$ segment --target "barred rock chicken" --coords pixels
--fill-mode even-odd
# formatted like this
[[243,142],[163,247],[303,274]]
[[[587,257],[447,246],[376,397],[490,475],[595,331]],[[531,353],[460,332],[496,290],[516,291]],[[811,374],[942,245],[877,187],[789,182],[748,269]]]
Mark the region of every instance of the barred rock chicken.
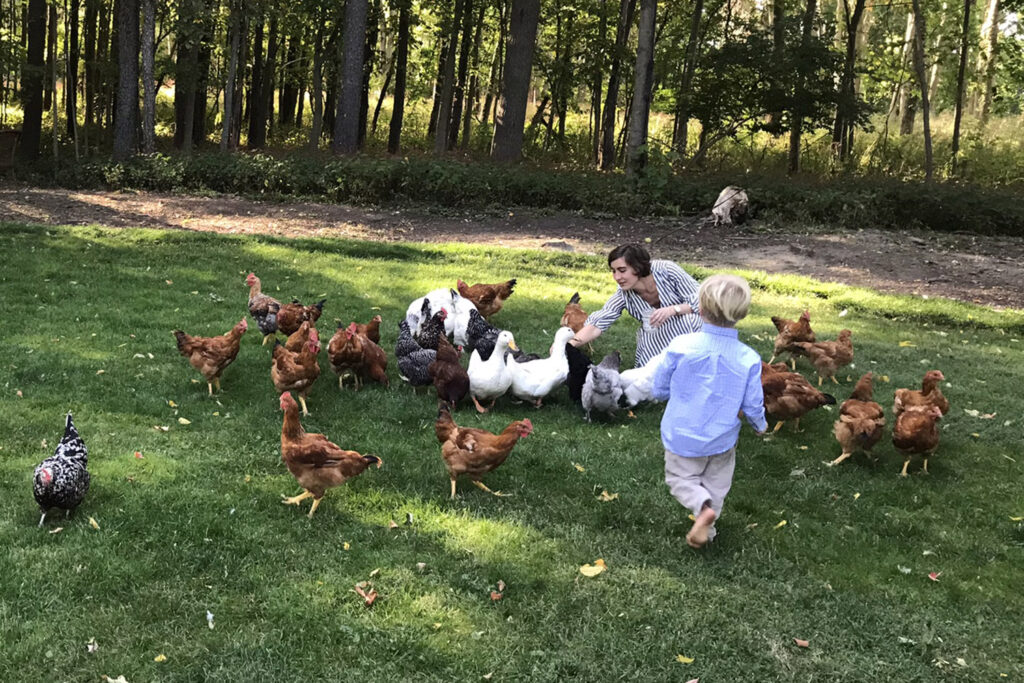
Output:
[[212,397],[214,386],[220,391],[220,377],[225,368],[234,361],[239,351],[241,338],[247,329],[247,322],[245,317],[226,334],[214,337],[205,337],[191,336],[180,330],[174,330],[179,353],[189,359],[190,364],[203,375],[208,384],[209,393]]
[[500,330],[485,320],[478,311],[470,311],[467,328],[467,342],[464,347],[471,351],[476,350],[479,354],[482,360],[488,360],[492,352]]
[[33,494],[41,510],[42,515],[38,526],[42,526],[49,511],[54,508],[64,509],[67,515],[81,503],[89,489],[90,475],[87,469],[88,459],[86,446],[74,425],[71,412],[66,415],[65,432],[53,455],[43,461],[35,468],[34,475]]
[[358,331],[358,325],[353,321],[346,329],[339,325],[328,346],[328,358],[333,371],[338,375],[339,388],[343,388],[343,378],[347,375],[353,375],[355,389],[359,390],[362,380],[374,380],[387,387],[389,383],[387,375],[387,355],[380,347]]
[[418,344],[424,349],[437,350],[439,338],[446,336],[445,329],[445,321],[448,316],[446,309],[442,308],[429,317],[421,326],[420,331],[415,337]]
[[845,329],[840,331],[836,341],[813,342],[795,342],[791,345],[800,349],[803,355],[807,356],[818,373],[819,378],[818,387],[822,384],[823,377],[829,377],[834,383],[838,384],[835,375],[839,368],[844,367],[853,361],[854,351],[851,339],[851,330]]
[[773,355],[767,363],[771,364],[778,355],[784,352],[791,354],[792,367],[795,371],[796,362],[794,356],[802,354],[802,350],[794,346],[794,342],[815,342],[815,335],[809,324],[809,311],[805,310],[801,315],[798,320],[794,321],[774,316],[770,317],[778,332],[774,345]]
[[425,349],[413,338],[407,320],[400,320],[399,325],[399,333],[395,349],[395,353],[401,378],[414,387],[420,387],[432,384],[432,379],[429,372],[429,367],[436,357],[436,351],[431,349]]
[[836,403],[835,398],[816,389],[799,373],[780,371],[762,361],[762,375],[761,379],[766,413],[779,420],[773,431],[778,432],[787,420],[795,420],[794,431],[799,431],[799,419],[815,408]]
[[287,350],[293,352],[299,352],[308,343],[310,336],[310,330],[315,329],[310,321],[304,321],[297,330],[288,336],[284,345]]
[[283,305],[279,309],[277,317],[277,325],[279,330],[286,335],[290,335],[297,331],[303,322],[308,321],[315,324],[320,317],[326,299],[322,299],[315,304],[307,306],[302,304],[296,298],[291,303]]
[[894,425],[892,438],[895,448],[904,454],[904,461],[901,476],[906,477],[908,468],[912,455],[919,454],[923,456],[923,473],[928,474],[928,460],[935,452],[939,443],[939,436],[938,421],[942,416],[942,411],[938,406],[930,405],[909,407],[899,414]]
[[586,413],[586,421],[591,422],[591,411],[598,411],[603,412],[610,416],[614,416],[619,406],[619,401],[623,392],[619,372],[621,357],[620,352],[616,351],[605,356],[601,363],[590,367],[583,386],[581,396],[581,403]]
[[281,449],[282,457],[289,471],[303,488],[303,493],[293,497],[282,496],[282,503],[296,505],[310,496],[314,499],[308,515],[311,519],[328,488],[339,486],[366,470],[371,464],[379,468],[383,464],[379,457],[342,449],[321,434],[306,433],[300,423],[298,407],[290,393],[286,392],[280,396],[280,407],[284,414],[281,436]]
[[514,278],[506,282],[494,284],[476,284],[469,286],[459,278],[457,282],[458,293],[464,298],[472,302],[484,318],[489,318],[501,310],[505,300],[512,294],[517,282]]
[[435,432],[441,447],[442,456],[450,477],[451,491],[451,499],[455,498],[457,477],[465,475],[469,477],[475,486],[496,496],[510,495],[491,490],[479,480],[485,474],[499,467],[506,459],[520,438],[528,436],[534,429],[530,419],[512,422],[498,435],[481,429],[461,427],[455,424],[447,407],[442,404],[435,426]]
[[273,350],[271,376],[275,389],[280,393],[294,391],[299,394],[299,400],[302,404],[303,414],[309,415],[305,400],[320,372],[317,357],[320,350],[319,336],[315,329],[311,329],[309,341],[304,349],[297,353],[290,352],[277,340]]
[[458,403],[469,393],[470,381],[467,371],[459,364],[460,351],[453,347],[446,337],[440,336],[435,359],[428,367],[428,371],[433,379],[433,383],[437,391],[438,400],[444,402],[450,409],[454,410]]
[[278,329],[277,316],[281,306],[279,301],[261,292],[261,281],[255,274],[250,272],[246,279],[246,285],[250,287],[250,292],[248,302],[248,308],[249,312],[257,323],[259,329],[264,336],[263,341],[264,346]]
[[947,414],[949,410],[949,403],[942,393],[937,383],[946,379],[940,370],[929,370],[924,376],[921,390],[899,389],[895,391],[893,410],[894,414],[898,415],[906,409],[913,407],[921,407],[934,406],[938,407],[943,415]]
[[884,412],[880,405],[872,400],[873,386],[873,376],[870,372],[863,375],[857,383],[850,398],[843,402],[840,408],[840,417],[834,424],[833,432],[842,449],[842,454],[828,465],[835,466],[852,456],[858,450],[868,454],[873,446],[880,440],[885,423]]
[[380,344],[380,326],[382,319],[380,315],[375,315],[369,322],[363,325],[356,324],[355,332],[364,336],[374,343],[378,345]]

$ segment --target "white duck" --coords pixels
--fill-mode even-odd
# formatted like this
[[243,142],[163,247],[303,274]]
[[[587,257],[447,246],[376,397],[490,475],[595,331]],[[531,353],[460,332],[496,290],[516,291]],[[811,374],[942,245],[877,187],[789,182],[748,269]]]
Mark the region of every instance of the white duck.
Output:
[[426,295],[413,301],[407,309],[406,320],[413,334],[418,334],[421,326],[425,320],[422,315],[423,301],[429,301],[431,314],[436,313],[439,309],[444,308],[448,314],[445,320],[445,332],[448,336],[453,337],[456,346],[466,346],[467,338],[466,332],[469,321],[470,310],[476,310],[476,306],[469,300],[459,295],[456,290],[448,288],[441,288],[431,291]]
[[478,412],[483,413],[489,410],[481,405],[480,399],[492,401],[489,407],[493,407],[496,398],[504,394],[511,384],[512,380],[509,366],[516,365],[510,354],[506,359],[506,352],[510,349],[517,350],[512,333],[508,331],[501,331],[496,340],[493,352],[486,361],[482,360],[478,351],[474,350],[471,355],[467,371],[470,381],[470,394]]
[[621,385],[627,406],[631,408],[644,401],[653,401],[652,392],[654,375],[665,356],[664,350],[641,367],[620,372]]
[[558,386],[565,381],[568,374],[568,362],[564,345],[575,335],[569,327],[561,327],[556,331],[553,343],[549,352],[549,357],[521,363],[510,363],[512,379],[511,390],[516,397],[533,402],[536,406],[540,407],[542,399]]

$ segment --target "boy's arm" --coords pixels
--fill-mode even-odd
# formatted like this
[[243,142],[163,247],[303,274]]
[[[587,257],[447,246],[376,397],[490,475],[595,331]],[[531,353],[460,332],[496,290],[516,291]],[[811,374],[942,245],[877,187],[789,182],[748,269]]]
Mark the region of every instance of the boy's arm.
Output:
[[761,371],[760,364],[751,367],[748,377],[746,389],[741,409],[746,418],[759,434],[767,430],[767,424],[765,415],[763,389],[761,382]]
[[667,350],[663,359],[656,369],[653,377],[652,390],[652,397],[661,400],[667,400],[670,396],[671,379],[681,354]]

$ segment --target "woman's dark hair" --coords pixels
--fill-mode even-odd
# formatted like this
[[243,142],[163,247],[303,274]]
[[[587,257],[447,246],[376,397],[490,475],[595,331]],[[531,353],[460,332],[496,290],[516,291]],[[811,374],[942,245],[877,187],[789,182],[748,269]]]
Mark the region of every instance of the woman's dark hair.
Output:
[[609,267],[613,261],[620,259],[624,259],[627,265],[635,271],[637,277],[645,277],[651,274],[651,257],[645,248],[641,246],[629,244],[630,245],[621,245],[611,250],[608,256]]

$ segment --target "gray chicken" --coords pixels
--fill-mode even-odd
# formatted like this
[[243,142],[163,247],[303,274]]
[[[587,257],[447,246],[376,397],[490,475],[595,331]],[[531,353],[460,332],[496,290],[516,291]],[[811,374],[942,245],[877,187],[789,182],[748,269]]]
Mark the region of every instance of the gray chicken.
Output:
[[600,364],[591,367],[586,375],[581,394],[581,400],[582,406],[586,412],[586,421],[591,422],[591,411],[601,411],[613,417],[618,407],[622,391],[619,370],[621,359],[620,353],[616,351],[604,357]]
[[66,415],[65,432],[55,451],[54,455],[46,459],[36,467],[34,474],[33,492],[42,514],[39,524],[41,527],[50,509],[57,508],[65,510],[68,514],[82,502],[89,488],[90,475],[87,469],[87,449],[76,428],[70,412]]

